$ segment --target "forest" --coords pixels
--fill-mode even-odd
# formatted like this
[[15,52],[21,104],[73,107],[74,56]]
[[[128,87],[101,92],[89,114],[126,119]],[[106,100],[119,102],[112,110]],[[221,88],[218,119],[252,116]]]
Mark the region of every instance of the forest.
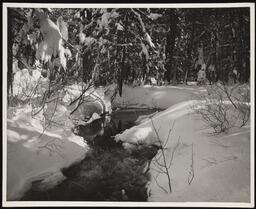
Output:
[[91,201],[124,201],[180,203],[195,202],[242,203],[249,207],[252,202],[251,170],[251,153],[254,153],[251,140],[251,122],[255,122],[251,115],[254,107],[251,97],[251,65],[253,50],[250,42],[253,37],[251,16],[252,6],[238,7],[166,8],[161,7],[143,8],[136,7],[92,8],[86,6],[78,8],[56,8],[16,7],[5,7],[7,16],[7,60],[5,71],[7,75],[7,139],[3,140],[7,162],[6,177],[6,201],[47,201]]
[[34,9],[8,8],[8,99],[12,98],[12,85],[14,73],[24,68],[30,70],[39,69],[42,75],[46,76],[60,88],[68,83],[77,82],[91,83],[96,86],[105,85],[112,83],[118,84],[119,95],[122,95],[122,87],[124,83],[130,85],[148,83],[152,81],[160,85],[185,83],[197,80],[197,74],[202,65],[205,65],[207,79],[211,82],[222,82],[227,83],[231,80],[242,83],[249,82],[250,74],[250,30],[249,8],[225,8],[221,9],[215,8],[180,9],[172,8],[105,8],[89,8],[69,9],[65,8],[41,9]]

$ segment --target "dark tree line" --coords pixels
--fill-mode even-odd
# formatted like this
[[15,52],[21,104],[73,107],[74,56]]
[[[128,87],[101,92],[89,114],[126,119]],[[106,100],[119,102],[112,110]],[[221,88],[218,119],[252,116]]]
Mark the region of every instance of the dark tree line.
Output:
[[[237,82],[248,82],[250,77],[250,8],[244,8],[159,8],[109,8],[105,9],[97,8],[86,8],[72,9],[62,8],[50,9],[8,8],[8,93],[11,94],[13,76],[16,71],[24,68],[35,69],[36,60],[42,64],[41,71],[48,72],[52,79],[61,82],[83,81],[88,82],[92,81],[94,85],[106,85],[113,82],[118,83],[120,96],[122,92],[123,83],[131,84],[135,82],[149,82],[151,78],[155,78],[158,84],[165,82],[174,84],[196,80],[196,73],[205,64],[207,77],[214,82],[218,81],[227,82],[236,73]],[[61,44],[56,49],[45,51],[41,46],[45,44],[56,44],[51,38],[58,41],[62,39]],[[13,71],[14,62],[19,64]],[[212,76],[210,69],[214,69],[214,76]],[[46,59],[45,54],[51,57]],[[59,33],[56,28],[59,27]]]

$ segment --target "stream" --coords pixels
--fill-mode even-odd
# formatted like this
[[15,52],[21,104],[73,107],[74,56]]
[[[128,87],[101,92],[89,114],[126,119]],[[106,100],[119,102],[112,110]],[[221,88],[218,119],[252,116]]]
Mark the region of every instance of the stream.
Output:
[[62,169],[62,173],[66,178],[57,185],[50,189],[42,191],[37,187],[37,182],[32,182],[32,186],[24,195],[20,200],[27,201],[147,201],[150,194],[147,187],[149,180],[150,182],[149,164],[152,159],[158,153],[158,147],[141,145],[131,150],[125,150],[120,142],[115,142],[114,137],[117,134],[135,125],[135,121],[141,116],[145,115],[149,115],[157,111],[156,109],[123,109],[114,111],[110,116],[93,121],[90,125],[84,126],[80,126],[76,128],[75,133],[83,137],[86,141],[90,148],[88,152],[83,160],[68,167]]

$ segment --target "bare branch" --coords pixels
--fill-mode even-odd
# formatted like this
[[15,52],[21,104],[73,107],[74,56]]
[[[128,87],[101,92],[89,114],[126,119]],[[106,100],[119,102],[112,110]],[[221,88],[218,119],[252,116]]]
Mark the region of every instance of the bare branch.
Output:
[[158,183],[157,179],[158,178],[153,176],[154,179],[158,187],[162,189],[165,193],[168,193],[168,191]]
[[168,168],[170,168],[172,164],[174,156],[174,154],[178,147],[180,142],[180,137],[179,135],[178,141],[176,145],[173,149],[172,154],[171,152],[171,157]]
[[164,166],[165,173],[167,177],[168,181],[169,191],[172,192],[171,180],[168,168],[165,154],[165,150],[163,146],[162,147],[162,143],[158,132],[157,131],[152,119],[153,118],[149,118],[151,119],[151,121],[154,131],[155,132],[160,145],[161,156],[163,157],[163,161],[164,165],[163,168]]
[[188,179],[188,184],[190,185],[192,182],[194,178],[194,156],[193,147],[193,143],[192,145],[192,153],[191,162],[189,174]]

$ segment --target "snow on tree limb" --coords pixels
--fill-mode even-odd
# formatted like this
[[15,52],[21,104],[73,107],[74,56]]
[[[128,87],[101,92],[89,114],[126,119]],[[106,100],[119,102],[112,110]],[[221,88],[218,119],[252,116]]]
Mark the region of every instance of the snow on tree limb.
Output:
[[140,14],[133,9],[130,10],[137,16],[139,21],[142,28],[143,33],[146,33],[146,29],[143,21]]
[[143,42],[141,42],[142,51],[141,51],[140,55],[143,54],[144,54],[147,61],[149,60],[149,55],[148,50]]
[[119,23],[114,24],[116,25],[117,29],[118,30],[123,31],[124,29],[124,27]]
[[157,13],[150,13],[149,16],[150,19],[155,20],[161,17],[162,17],[162,15]]
[[151,38],[149,34],[147,32],[145,35],[145,38],[147,42],[150,46],[150,47],[155,48],[155,47],[154,43],[153,43]]
[[150,47],[154,48],[155,47],[154,43],[153,43],[151,38],[150,36],[146,31],[145,25],[142,19],[140,14],[134,10],[132,8],[132,12],[137,16],[141,26],[144,36],[145,40],[146,40]]
[[67,23],[64,21],[62,16],[60,16],[57,20],[57,25],[61,33],[63,39],[66,41],[68,40],[68,30]]
[[65,70],[66,66],[66,59],[64,55],[64,50],[65,50],[62,44],[62,35],[58,27],[55,23],[51,21],[47,15],[39,10],[36,10],[35,13],[38,18],[39,18],[40,24],[40,30],[43,36],[43,41],[40,43],[36,54],[37,58],[40,58],[43,62],[47,62],[51,60],[52,56],[55,57],[58,55],[60,59],[60,63]]

